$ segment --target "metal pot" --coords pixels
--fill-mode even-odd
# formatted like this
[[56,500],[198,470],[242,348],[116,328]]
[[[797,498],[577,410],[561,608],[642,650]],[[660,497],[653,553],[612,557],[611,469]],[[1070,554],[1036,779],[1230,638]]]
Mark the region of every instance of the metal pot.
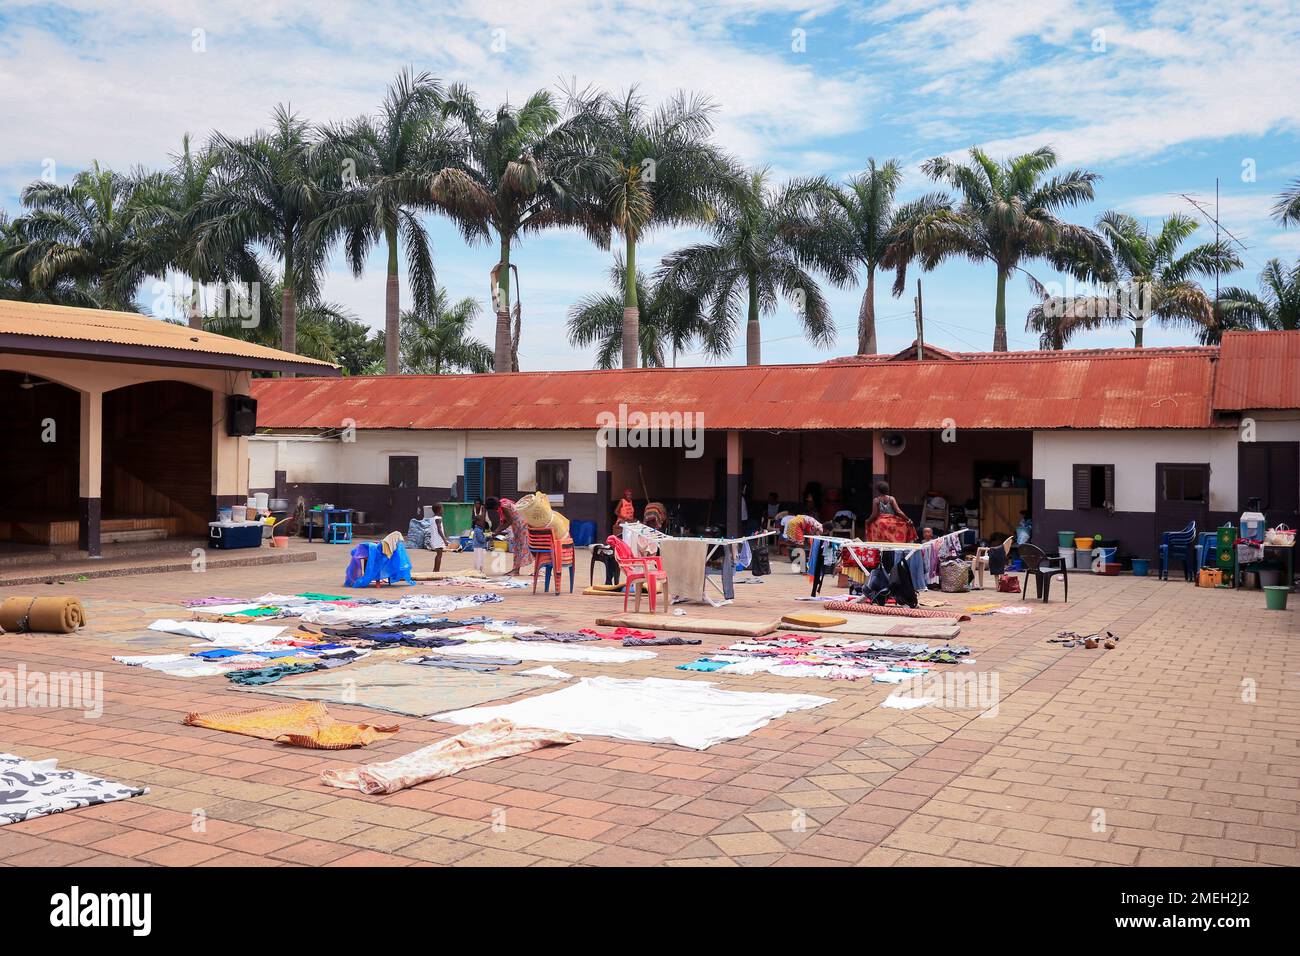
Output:
[[1241,582],[1241,588],[1255,590],[1260,588],[1259,576],[1257,571],[1251,570],[1242,571]]

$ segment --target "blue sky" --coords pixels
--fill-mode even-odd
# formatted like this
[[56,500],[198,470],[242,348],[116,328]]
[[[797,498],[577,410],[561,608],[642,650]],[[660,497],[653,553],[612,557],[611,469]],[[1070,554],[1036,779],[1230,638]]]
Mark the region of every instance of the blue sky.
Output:
[[[898,157],[909,170],[902,198],[934,188],[917,170],[922,160],[979,145],[999,156],[1051,143],[1066,167],[1083,166],[1103,174],[1096,202],[1071,216],[1086,224],[1107,208],[1126,210],[1154,224],[1173,211],[1196,213],[1180,193],[1213,203],[1215,177],[1221,179],[1221,221],[1244,243],[1245,270],[1222,281],[1250,285],[1267,258],[1300,258],[1300,229],[1281,230],[1267,216],[1277,192],[1300,175],[1300,6],[1295,0],[1112,2],[1106,0],[834,2],[830,0],[531,2],[362,0],[213,3],[194,0],[40,3],[0,0],[0,119],[0,206],[16,213],[19,191],[50,162],[61,181],[96,159],[113,166],[163,165],[184,134],[251,133],[284,101],[314,121],[332,121],[375,110],[391,77],[406,64],[473,86],[486,106],[568,80],[619,90],[634,82],[651,101],[683,88],[708,94],[717,103],[717,140],[749,164],[770,166],[778,177],[812,174],[843,178],[871,157]],[[575,233],[530,237],[517,251],[525,318],[520,360],[526,369],[587,367],[591,355],[567,345],[565,312],[580,297],[606,286],[610,257]],[[984,266],[953,262],[923,276],[928,341],[957,350],[991,346],[995,276]],[[804,342],[788,306],[762,320],[765,361],[811,361],[855,351],[859,288],[826,289],[840,333],[838,348],[822,352]],[[439,279],[453,297],[472,296],[486,307],[494,247],[466,247],[449,223],[431,220]],[[324,293],[372,325],[382,324],[383,270],[379,256],[359,281],[335,261]],[[901,348],[913,339],[910,290],[899,300],[877,290],[881,350]],[[1033,299],[1024,281],[1014,280],[1008,306],[1011,347],[1033,347],[1022,318]],[[653,235],[638,257],[643,268],[696,234],[664,231]],[[1079,346],[1128,345],[1128,333],[1118,330],[1081,337]],[[1188,343],[1188,334],[1149,328],[1148,345]],[[1056,278],[1040,264],[1029,267],[1043,282]],[[491,339],[486,315],[478,332]]]

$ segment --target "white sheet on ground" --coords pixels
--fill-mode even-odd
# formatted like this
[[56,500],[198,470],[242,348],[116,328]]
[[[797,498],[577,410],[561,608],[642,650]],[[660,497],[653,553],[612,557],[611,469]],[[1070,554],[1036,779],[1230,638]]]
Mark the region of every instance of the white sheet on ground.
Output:
[[510,641],[479,642],[428,649],[431,654],[451,656],[496,657],[525,661],[564,661],[602,663],[620,663],[652,659],[657,656],[655,652],[629,649],[580,646],[564,643]]
[[265,644],[286,630],[284,626],[250,625],[231,623],[191,621],[183,622],[163,618],[149,625],[148,629],[205,640],[222,647],[239,648]]
[[743,737],[789,711],[810,709],[831,703],[834,699],[810,695],[741,692],[718,689],[710,682],[655,678],[623,679],[603,677],[585,678],[570,687],[501,706],[476,707],[435,715],[432,719],[459,724],[472,724],[503,717],[521,725],[646,742],[673,743],[699,750],[727,740]]

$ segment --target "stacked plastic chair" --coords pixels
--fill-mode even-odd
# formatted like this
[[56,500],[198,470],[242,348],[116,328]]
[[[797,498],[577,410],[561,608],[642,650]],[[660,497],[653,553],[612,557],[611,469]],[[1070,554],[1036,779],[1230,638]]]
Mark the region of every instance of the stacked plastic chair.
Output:
[[1193,581],[1197,568],[1196,556],[1197,548],[1197,528],[1194,520],[1183,529],[1179,531],[1163,532],[1159,552],[1159,580],[1168,580],[1170,560],[1179,560],[1183,561],[1184,580]]

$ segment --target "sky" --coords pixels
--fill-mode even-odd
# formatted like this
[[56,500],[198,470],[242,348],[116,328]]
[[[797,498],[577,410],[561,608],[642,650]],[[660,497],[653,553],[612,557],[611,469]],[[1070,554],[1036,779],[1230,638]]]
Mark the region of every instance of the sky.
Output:
[[[1211,241],[1214,228],[1184,195],[1213,212],[1216,176],[1220,182],[1220,217],[1246,267],[1220,281],[1251,287],[1268,258],[1300,259],[1300,229],[1282,230],[1268,216],[1277,193],[1300,176],[1300,0],[1116,2],[1112,0],[901,0],[879,3],[826,0],[554,0],[523,2],[495,0],[261,0],[257,3],[165,0],[35,2],[0,0],[0,206],[14,216],[24,184],[46,175],[64,183],[94,160],[117,168],[164,167],[184,135],[246,135],[266,124],[276,104],[287,103],[308,120],[326,123],[377,111],[387,85],[404,65],[471,86],[488,108],[560,84],[621,92],[634,84],[652,104],[684,89],[713,99],[717,142],[751,167],[769,167],[777,179],[819,174],[840,181],[862,168],[868,157],[899,159],[907,171],[900,200],[935,189],[919,170],[923,160],[980,146],[997,158],[1051,144],[1065,169],[1084,167],[1102,175],[1095,201],[1065,214],[1085,225],[1110,208],[1132,213],[1153,227],[1176,211],[1202,219],[1195,242]],[[519,361],[524,369],[590,368],[593,355],[566,342],[566,312],[583,296],[608,289],[611,256],[574,231],[529,236],[511,256],[519,270],[524,319]],[[988,265],[953,261],[922,275],[926,341],[958,351],[991,348],[996,277]],[[807,344],[789,303],[761,319],[765,362],[812,362],[855,352],[860,288],[823,286],[839,335],[829,350]],[[474,297],[484,309],[476,332],[490,344],[489,272],[497,257],[495,245],[466,246],[450,222],[434,215],[429,221],[438,280],[453,298]],[[383,322],[384,267],[378,250],[360,280],[335,255],[322,294],[375,328]],[[881,352],[903,348],[915,339],[911,289],[895,299],[878,282],[876,307]],[[1008,326],[1011,348],[1037,347],[1022,318],[1035,300],[1022,276],[1009,283]],[[687,229],[653,232],[637,254],[642,269],[702,234]],[[1086,347],[1131,345],[1126,329],[1091,332],[1071,344]],[[743,363],[743,329],[731,356],[682,355],[679,364]],[[1147,345],[1190,344],[1188,332],[1147,327]],[[1041,263],[1027,266],[1039,281],[1062,281]],[[147,285],[141,303],[147,310],[156,296]]]

